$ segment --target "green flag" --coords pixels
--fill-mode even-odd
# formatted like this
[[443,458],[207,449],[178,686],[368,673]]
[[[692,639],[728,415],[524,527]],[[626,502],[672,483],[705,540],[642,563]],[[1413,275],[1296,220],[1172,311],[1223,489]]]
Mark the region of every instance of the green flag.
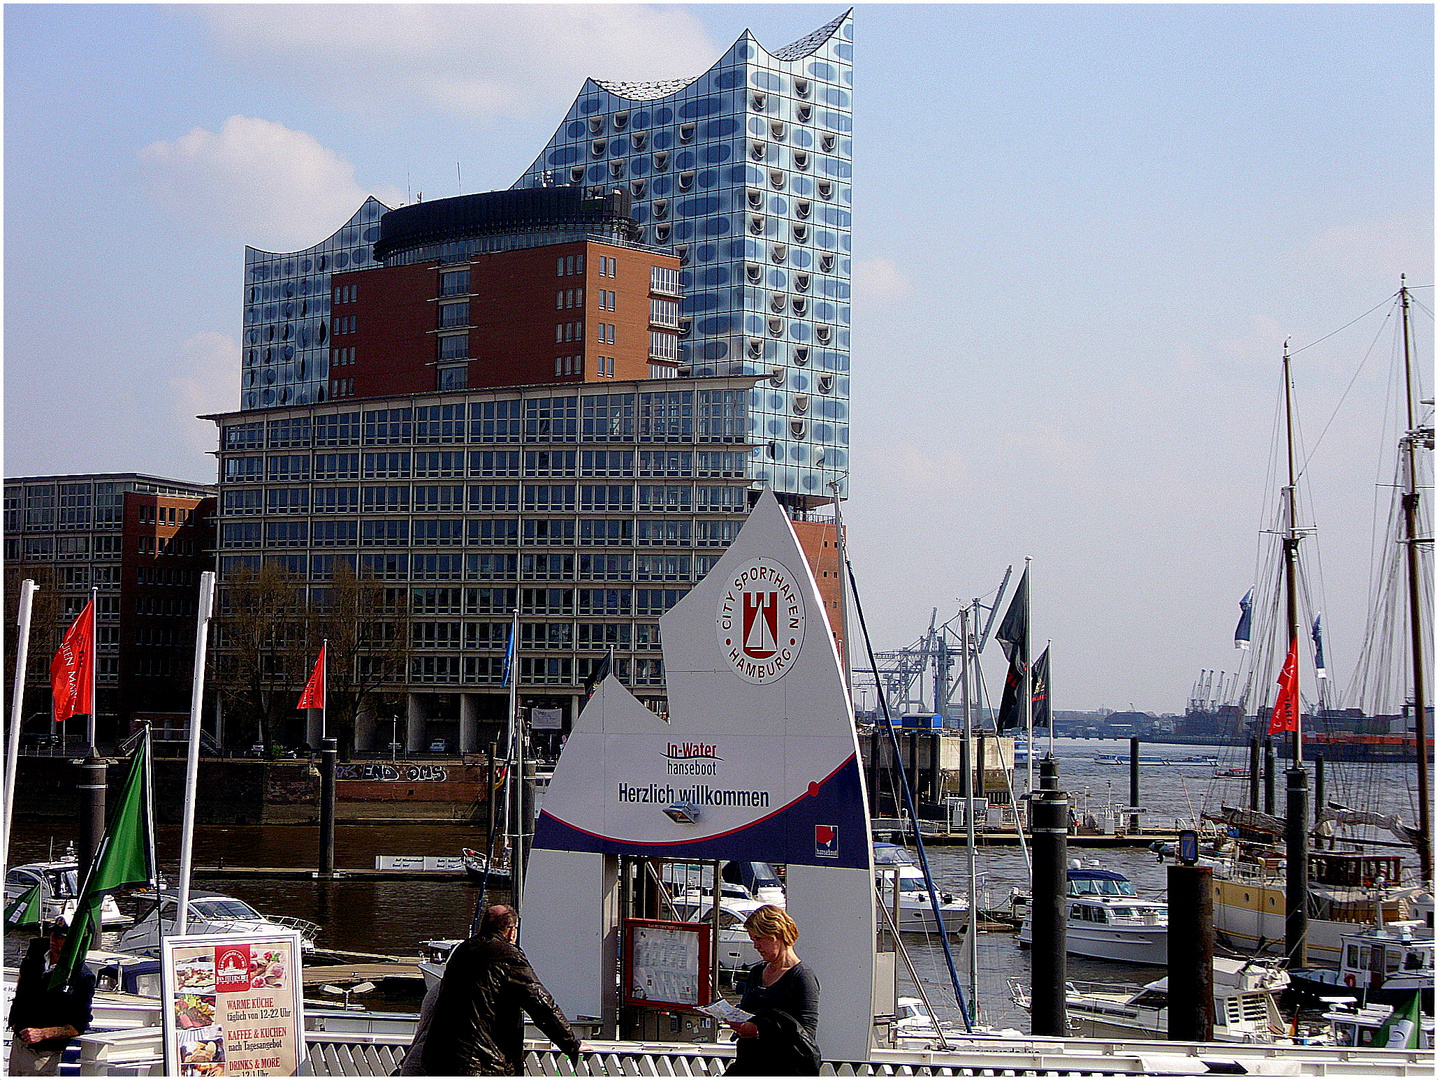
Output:
[[100,930],[102,901],[107,892],[127,884],[143,883],[150,880],[148,828],[144,796],[144,779],[149,753],[148,731],[136,746],[120,799],[85,880],[62,954],[51,976],[50,988],[64,986],[81,964]]
[[43,916],[42,884],[37,882],[5,908],[4,923],[6,929],[34,926],[41,923]]
[[1374,1047],[1405,1049],[1415,1049],[1420,1047],[1420,994],[1416,991],[1407,1005],[1395,1006],[1393,1012],[1376,1033],[1373,1043]]

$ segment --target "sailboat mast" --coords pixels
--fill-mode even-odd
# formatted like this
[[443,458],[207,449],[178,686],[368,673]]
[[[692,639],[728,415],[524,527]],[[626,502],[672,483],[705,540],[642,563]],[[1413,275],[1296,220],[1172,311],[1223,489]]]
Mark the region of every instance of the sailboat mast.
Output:
[[1419,851],[1421,873],[1424,883],[1431,883],[1433,878],[1426,711],[1427,695],[1422,637],[1422,589],[1420,580],[1418,443],[1422,436],[1416,428],[1415,393],[1411,343],[1410,300],[1405,277],[1400,289],[1405,377],[1406,430],[1402,443],[1406,478],[1403,500],[1408,589],[1418,777]]
[[1288,528],[1284,539],[1288,645],[1284,655],[1293,654],[1295,663],[1292,689],[1293,729],[1291,735],[1291,767],[1287,772],[1285,914],[1285,951],[1290,967],[1302,967],[1307,965],[1308,895],[1308,787],[1302,759],[1301,700],[1298,690],[1297,642],[1299,637],[1298,592],[1298,551],[1300,539],[1297,515],[1297,470],[1293,416],[1293,390],[1290,353],[1285,341],[1283,360],[1288,470]]
[[[1299,636],[1298,563],[1300,536],[1297,517],[1297,472],[1293,412],[1293,387],[1291,375],[1291,358],[1285,341],[1283,360],[1285,403],[1288,481],[1286,490],[1288,525],[1284,539],[1286,612],[1289,643],[1296,642]],[[1301,725],[1295,725],[1291,738],[1291,760],[1294,768],[1302,767]],[[1301,707],[1295,704],[1296,711],[1301,714]]]

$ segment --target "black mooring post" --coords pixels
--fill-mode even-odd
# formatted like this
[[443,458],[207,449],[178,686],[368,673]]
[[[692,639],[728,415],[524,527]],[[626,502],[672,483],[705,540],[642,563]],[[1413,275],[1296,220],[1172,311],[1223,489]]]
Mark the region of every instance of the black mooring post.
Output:
[[[1139,805],[1139,771],[1140,741],[1138,737],[1130,737],[1129,785],[1129,806],[1136,809]],[[1130,814],[1129,825],[1129,835],[1136,835],[1139,830],[1139,817],[1136,811]]]
[[1270,815],[1275,814],[1276,804],[1276,757],[1274,744],[1271,737],[1266,737],[1264,747],[1264,812]]
[[[1313,807],[1314,826],[1317,827],[1325,802],[1325,761],[1320,755],[1312,758],[1314,768]],[[1315,846],[1322,847],[1322,841],[1315,832]]]
[[88,755],[79,766],[80,777],[77,787],[80,794],[78,840],[79,873],[82,881],[91,866],[104,834],[106,823],[107,764],[91,747]]
[[1308,897],[1308,776],[1300,764],[1287,770],[1286,890],[1287,900],[1285,919],[1285,951],[1290,969],[1307,967]]
[[930,733],[929,742],[929,789],[931,802],[936,805],[942,805],[942,779],[940,765],[942,731],[936,730]]
[[870,739],[869,809],[871,817],[881,816],[880,809],[879,793],[881,773],[881,743],[879,726],[880,720],[876,713]]
[[1260,743],[1257,736],[1252,736],[1249,741],[1249,796],[1248,805],[1251,810],[1258,810],[1260,794]]
[[337,739],[324,737],[321,742],[321,766],[319,872],[322,877],[333,877],[335,866],[334,842],[337,751]]
[[1169,924],[1183,932],[1170,934],[1168,940],[1168,1038],[1175,1041],[1212,1042],[1214,1021],[1213,1002],[1213,914],[1212,869],[1206,866],[1170,865],[1167,869]]
[[1033,850],[1031,981],[1031,1035],[1063,1037],[1067,1035],[1065,987],[1067,982],[1066,945],[1066,855],[1069,817],[1067,794],[1058,789],[1058,768],[1051,755],[1041,762],[1039,790],[1033,794],[1031,806],[1031,830]]

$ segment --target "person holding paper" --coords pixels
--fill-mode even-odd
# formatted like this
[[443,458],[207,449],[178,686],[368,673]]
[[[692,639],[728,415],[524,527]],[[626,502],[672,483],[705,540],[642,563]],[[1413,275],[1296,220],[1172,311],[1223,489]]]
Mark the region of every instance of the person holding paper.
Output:
[[745,928],[763,961],[750,967],[740,1008],[753,1018],[730,1025],[737,1035],[735,1060],[725,1074],[739,1076],[782,1075],[819,1075],[822,1056],[816,1041],[820,987],[817,978],[793,951],[800,932],[792,918],[781,908],[767,904],[754,911],[745,921]]

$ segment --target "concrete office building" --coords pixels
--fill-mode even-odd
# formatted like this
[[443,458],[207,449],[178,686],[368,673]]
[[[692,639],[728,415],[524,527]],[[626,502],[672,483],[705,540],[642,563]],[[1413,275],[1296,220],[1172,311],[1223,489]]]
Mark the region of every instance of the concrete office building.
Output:
[[[210,486],[139,474],[78,474],[6,478],[4,485],[4,550],[8,608],[20,579],[31,578],[39,585],[32,623],[23,732],[29,738],[51,735],[48,666],[62,634],[97,590],[98,739],[107,748],[129,735],[136,720],[151,719],[158,738],[178,738],[188,710],[196,624],[196,598],[200,572],[213,566],[215,489]],[[78,719],[66,729],[72,741],[85,733]]]

